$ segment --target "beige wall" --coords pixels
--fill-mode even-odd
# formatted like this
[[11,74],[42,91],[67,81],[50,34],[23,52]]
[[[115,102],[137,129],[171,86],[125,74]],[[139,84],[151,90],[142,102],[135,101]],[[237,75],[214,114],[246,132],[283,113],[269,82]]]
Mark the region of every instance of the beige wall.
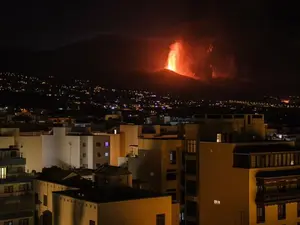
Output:
[[13,136],[0,136],[0,148],[8,148],[10,146],[15,145],[15,137]]
[[98,218],[98,204],[82,200],[75,199],[67,196],[61,195],[55,193],[54,192],[53,197],[54,202],[53,203],[55,207],[54,208],[53,216],[54,220],[53,219],[53,224],[58,225],[88,225],[90,221],[91,220],[95,221],[95,224],[102,224],[104,223],[99,223]]
[[[242,217],[244,222],[249,221],[249,170],[245,169],[233,168],[233,154],[232,154],[235,144],[221,143],[210,143],[200,142],[199,157],[199,179],[200,183],[198,191],[199,215],[200,224],[220,225],[221,224],[241,224],[241,219]],[[219,205],[214,204],[214,200],[220,201]]]
[[23,155],[24,158],[26,158],[26,172],[31,172],[34,170],[37,172],[41,172],[43,167],[42,160],[42,137],[40,136],[21,136],[17,137],[17,142],[20,150]]
[[172,206],[172,225],[179,225],[180,221],[180,204],[178,203],[173,203]]
[[134,200],[117,202],[103,203],[98,204],[91,202],[76,199],[56,193],[53,194],[54,206],[54,225],[71,225],[75,224],[80,225],[86,225],[91,220],[95,221],[95,224],[126,225],[151,225],[156,224],[156,214],[165,214],[166,218],[166,225],[172,225],[172,206],[170,197],[163,197]]
[[132,151],[131,145],[138,145],[138,125],[120,125],[121,144],[121,157],[125,157],[126,155]]
[[99,205],[99,224],[121,225],[151,225],[156,224],[156,214],[165,214],[166,221],[165,225],[172,225],[172,208],[171,197],[160,197],[158,198],[152,198],[126,201],[118,202],[104,203]]
[[120,156],[121,158],[121,138],[120,134],[111,134],[110,137],[110,165],[115,166],[119,166],[118,159]]

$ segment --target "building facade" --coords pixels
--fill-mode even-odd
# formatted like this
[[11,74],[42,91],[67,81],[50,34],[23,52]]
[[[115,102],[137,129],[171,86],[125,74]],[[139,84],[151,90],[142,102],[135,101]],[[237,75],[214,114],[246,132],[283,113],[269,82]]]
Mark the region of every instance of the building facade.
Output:
[[11,148],[0,149],[0,224],[7,225],[19,224],[22,225],[34,225],[34,196],[32,190],[32,177],[25,173],[25,169],[26,159],[22,157],[22,156],[18,148],[9,147]]

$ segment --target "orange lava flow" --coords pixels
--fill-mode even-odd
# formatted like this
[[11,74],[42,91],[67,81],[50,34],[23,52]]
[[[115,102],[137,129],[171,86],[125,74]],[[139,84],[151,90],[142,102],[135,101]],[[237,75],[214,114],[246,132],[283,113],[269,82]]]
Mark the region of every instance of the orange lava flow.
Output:
[[190,70],[189,66],[190,66],[185,53],[184,51],[183,44],[180,42],[175,42],[170,46],[170,50],[169,52],[167,61],[165,69],[167,69],[174,72],[179,74],[182,75],[194,78],[196,78],[192,72]]

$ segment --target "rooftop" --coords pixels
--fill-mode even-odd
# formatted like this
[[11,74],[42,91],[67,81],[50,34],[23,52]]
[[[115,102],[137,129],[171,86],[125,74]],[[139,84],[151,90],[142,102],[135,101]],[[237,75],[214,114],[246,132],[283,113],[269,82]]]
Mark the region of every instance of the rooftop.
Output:
[[234,150],[234,153],[241,153],[245,154],[258,153],[263,153],[282,152],[293,152],[300,151],[300,149],[299,149],[292,145],[282,143],[282,144],[277,142],[276,144],[264,144],[246,145],[237,145]]
[[49,168],[44,168],[42,172],[43,173],[38,174],[37,178],[35,179],[54,183],[55,183],[71,187],[81,187],[92,186],[92,182],[83,178],[78,174],[77,173],[70,170],[64,170],[60,168],[56,167],[53,167]]
[[[92,188],[80,190],[68,190],[64,191],[54,192],[53,193],[71,197],[82,200],[98,203],[117,202],[122,201],[142,199],[160,197],[167,196],[160,194],[144,190],[127,187],[108,186],[104,186],[102,187]],[[171,196],[170,199],[171,201]]]
[[95,173],[98,174],[108,175],[112,176],[123,175],[127,175],[132,173],[130,172],[125,168],[115,166],[107,165],[102,165],[102,166],[97,169],[96,169]]

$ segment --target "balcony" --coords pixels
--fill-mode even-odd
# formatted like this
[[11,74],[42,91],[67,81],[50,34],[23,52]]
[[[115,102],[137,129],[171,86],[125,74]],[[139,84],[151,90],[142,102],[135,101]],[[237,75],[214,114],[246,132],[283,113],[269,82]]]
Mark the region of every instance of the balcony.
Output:
[[287,190],[283,192],[273,191],[274,192],[257,193],[256,199],[256,203],[259,204],[271,205],[274,204],[283,203],[296,202],[300,201],[300,189],[287,189]]
[[4,158],[0,159],[0,166],[15,165],[26,165],[26,159],[21,157],[7,157],[9,158]]
[[1,214],[4,213],[12,213],[20,211],[27,211],[34,210],[35,205],[34,202],[34,195],[31,193],[25,193],[27,194],[16,196],[12,196],[0,198],[0,210]]
[[25,174],[25,173],[19,176],[9,176],[4,179],[0,179],[0,184],[19,183],[22,182],[31,182],[33,179],[35,177],[30,174]]

